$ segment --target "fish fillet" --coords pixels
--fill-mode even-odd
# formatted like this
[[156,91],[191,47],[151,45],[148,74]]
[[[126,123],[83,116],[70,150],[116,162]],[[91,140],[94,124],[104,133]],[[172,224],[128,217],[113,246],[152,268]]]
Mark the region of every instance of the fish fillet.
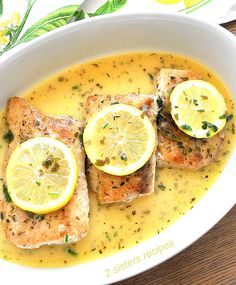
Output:
[[[156,154],[154,153],[146,164],[141,168],[132,174],[125,176],[116,176],[108,174],[98,169],[89,162],[87,170],[88,183],[91,190],[98,193],[98,199],[101,204],[105,204],[117,202],[122,202],[129,201],[137,197],[153,193],[154,189],[154,185],[156,161]],[[119,95],[115,96],[103,95],[96,95],[88,97],[86,105],[86,118],[88,119],[92,114],[113,103],[119,103],[131,105],[141,110],[145,111],[153,125],[156,128],[155,120],[157,111],[154,96],[131,94],[129,95]]]
[[84,166],[85,162],[85,155],[77,134],[84,128],[84,124],[70,117],[51,117],[42,115],[39,111],[32,106],[24,99],[18,97],[14,97],[8,100],[7,111],[7,120],[10,129],[14,135],[14,140],[10,143],[5,156],[4,167],[5,169],[9,159],[10,155],[17,145],[31,138],[45,136],[57,139],[70,147],[78,161],[79,177],[75,191],[69,203],[63,208],[54,212],[44,215],[36,215],[20,209],[11,202],[9,203],[6,202],[2,193],[0,195],[1,214],[3,218],[3,225],[6,236],[10,241],[18,247],[25,248],[37,248],[43,245],[62,244],[66,241],[71,242],[75,242],[84,237],[88,231],[89,219],[89,208],[88,193]]
[[224,137],[224,131],[219,132],[218,134],[208,139],[199,139],[188,136],[178,128],[170,115],[170,106],[169,97],[174,87],[180,83],[189,80],[201,79],[200,76],[189,70],[161,69],[156,78],[155,87],[156,88],[155,92],[157,99],[159,114],[157,118],[158,140],[157,162],[157,166],[162,167],[170,166],[171,167],[182,168],[196,170],[206,166],[216,160],[223,143]]

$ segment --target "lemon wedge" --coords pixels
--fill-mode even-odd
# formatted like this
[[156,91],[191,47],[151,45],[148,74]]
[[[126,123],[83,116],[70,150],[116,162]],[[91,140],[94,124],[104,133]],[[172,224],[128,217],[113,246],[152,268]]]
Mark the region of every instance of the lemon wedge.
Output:
[[78,169],[75,157],[70,149],[63,143],[55,139],[44,137],[37,137],[26,141],[19,145],[13,152],[8,163],[6,171],[6,179],[8,190],[13,202],[21,209],[38,214],[45,214],[59,209],[66,205],[73,195],[76,186],[78,175]]
[[132,106],[124,104],[115,104],[104,108],[99,112],[91,116],[85,128],[83,138],[86,153],[91,162],[99,169],[110,174],[120,176],[126,175],[134,172],[143,166],[151,156],[155,147],[156,136],[154,127],[145,113]]
[[226,123],[226,114],[227,110],[225,101],[223,95],[211,84],[205,81],[199,80],[191,80],[180,83],[176,86],[173,91],[170,97],[171,105],[171,114],[175,122],[180,129],[184,132],[193,137],[200,138],[209,138],[213,136],[223,129]]

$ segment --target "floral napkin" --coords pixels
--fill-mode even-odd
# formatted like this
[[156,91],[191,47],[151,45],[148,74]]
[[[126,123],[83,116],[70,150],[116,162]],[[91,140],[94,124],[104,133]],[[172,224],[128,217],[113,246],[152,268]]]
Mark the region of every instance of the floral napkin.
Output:
[[236,0],[84,0],[19,0],[0,0],[0,55],[12,49],[20,44],[24,44],[46,33],[70,23],[97,16],[117,12],[121,13],[138,12],[165,12],[186,14],[213,22],[218,23],[222,23],[236,19]]

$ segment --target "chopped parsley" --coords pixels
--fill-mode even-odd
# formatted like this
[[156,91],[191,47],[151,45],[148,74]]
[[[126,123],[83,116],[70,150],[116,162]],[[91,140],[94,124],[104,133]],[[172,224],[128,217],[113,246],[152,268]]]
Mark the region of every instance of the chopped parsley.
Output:
[[192,130],[191,126],[190,126],[186,124],[182,125],[181,124],[181,128],[188,131],[192,131]]
[[128,159],[127,155],[123,152],[121,151],[119,152],[120,156],[120,159],[124,161],[127,161]]
[[206,111],[203,109],[199,109],[198,108],[197,112],[201,113]]
[[227,115],[225,114],[220,116],[219,115],[219,119],[226,119]]
[[153,75],[150,73],[148,73],[148,75],[151,81],[155,80],[154,79]]
[[66,234],[64,239],[64,243],[68,243],[69,239],[69,235],[67,234]]
[[193,99],[193,104],[196,106],[198,106],[198,102],[197,99]]
[[167,188],[166,187],[162,182],[159,184],[158,183],[158,188],[162,191],[163,191]]
[[229,121],[233,118],[233,114],[228,115],[226,117],[226,121],[228,122]]
[[72,85],[72,90],[77,91],[81,90],[80,89],[80,86],[78,85],[74,85],[73,87]]
[[54,173],[58,171],[60,166],[58,162],[56,161],[55,161],[51,169],[51,172],[55,172]]
[[82,146],[83,146],[83,131],[79,132],[76,132],[74,136],[79,139]]
[[52,166],[55,160],[56,159],[52,156],[54,155],[50,155],[42,162],[42,166],[43,166],[47,169],[51,166]]
[[6,142],[11,143],[13,141],[14,137],[14,136],[11,130],[9,130],[3,137],[3,138]]
[[207,128],[211,129],[215,132],[219,131],[218,130],[218,127],[215,125],[206,121],[202,121],[202,129],[206,130]]
[[75,257],[78,256],[78,253],[72,249],[70,248],[68,248],[67,251],[69,254]]
[[179,116],[176,112],[176,114],[174,114],[174,118],[177,120],[179,120]]
[[104,129],[109,125],[108,121],[107,123],[106,123],[101,127]]
[[219,119],[226,119],[227,122],[231,120],[233,118],[233,114],[228,115],[226,114],[219,116]]
[[161,108],[164,106],[163,100],[158,96],[156,100],[158,107]]
[[43,214],[38,215],[33,213],[29,211],[26,211],[26,213],[28,217],[28,218],[37,220],[42,221],[46,218],[45,217]]
[[95,164],[97,166],[103,166],[110,163],[110,160],[107,156],[105,159],[106,160],[96,159]]
[[7,186],[4,184],[3,185],[3,192],[5,197],[5,201],[8,203],[13,201],[12,200],[9,194]]

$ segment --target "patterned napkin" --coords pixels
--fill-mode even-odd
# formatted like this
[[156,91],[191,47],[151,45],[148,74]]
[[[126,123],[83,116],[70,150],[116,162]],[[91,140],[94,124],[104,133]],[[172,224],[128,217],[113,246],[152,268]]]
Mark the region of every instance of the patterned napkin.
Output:
[[0,56],[20,44],[26,43],[50,31],[73,22],[79,21],[83,19],[116,12],[122,13],[135,12],[166,12],[187,14],[196,17],[217,23],[222,23],[236,19],[236,0],[84,0],[19,0],[0,0]]

